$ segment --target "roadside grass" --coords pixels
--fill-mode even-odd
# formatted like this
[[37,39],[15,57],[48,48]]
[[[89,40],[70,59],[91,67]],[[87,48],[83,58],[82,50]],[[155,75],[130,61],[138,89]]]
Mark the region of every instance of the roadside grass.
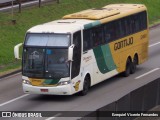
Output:
[[102,7],[108,4],[117,3],[133,3],[144,4],[147,6],[148,10],[150,23],[151,25],[156,23],[160,17],[160,0],[152,0],[154,1],[146,0],[97,0],[60,0],[60,4],[55,3],[55,2],[45,5],[38,9],[38,5],[33,7],[25,8],[22,9],[22,13],[15,12],[13,20],[14,19],[16,20],[16,24],[14,26],[11,22],[12,19],[11,12],[5,13],[0,13],[0,73],[3,73],[11,69],[19,68],[21,64],[21,62],[16,62],[14,58],[13,49],[15,45],[19,43],[24,41],[25,33],[27,30],[33,26],[40,24],[58,19],[65,15],[90,8],[97,8]]
[[2,69],[0,69],[0,76],[2,76],[13,72],[21,69],[20,63],[21,65],[20,61],[16,61],[18,62],[15,62],[11,64],[3,66],[0,66],[4,68]]

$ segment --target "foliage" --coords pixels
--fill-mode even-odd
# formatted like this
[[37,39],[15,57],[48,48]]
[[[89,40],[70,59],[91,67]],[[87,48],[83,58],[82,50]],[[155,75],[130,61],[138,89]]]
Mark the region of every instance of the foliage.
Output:
[[[117,3],[135,3],[144,4],[147,6],[149,15],[150,24],[151,24],[156,21],[160,18],[160,0],[152,0],[154,1],[146,0],[60,0],[60,5],[55,2],[49,3],[51,4],[44,5],[40,8],[38,8],[38,5],[33,7],[22,9],[22,13],[14,12],[14,18],[12,18],[11,13],[12,12],[4,13],[0,13],[0,67],[1,69],[5,69],[5,67],[12,66],[12,65],[16,67],[21,65],[19,61],[17,65],[14,64],[17,63],[14,58],[13,49],[15,45],[19,43],[24,41],[25,33],[27,30],[33,26],[58,19],[67,14],[72,13],[86,9],[91,8],[95,8],[102,7],[108,4]],[[16,24],[14,26],[10,21],[14,19],[16,20]]]

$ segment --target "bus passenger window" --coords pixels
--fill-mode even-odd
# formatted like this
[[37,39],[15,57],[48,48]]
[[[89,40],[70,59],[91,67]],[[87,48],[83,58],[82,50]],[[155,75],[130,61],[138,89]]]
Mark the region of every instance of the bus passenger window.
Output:
[[103,35],[103,30],[101,26],[94,28],[92,32],[92,37],[94,46],[97,46],[103,43],[103,38],[104,40]]
[[115,35],[115,30],[117,29],[114,29],[114,25],[112,23],[114,22],[109,22],[111,23],[107,23],[104,28],[105,30],[105,39],[107,43],[112,41],[114,39]]
[[91,29],[86,29],[88,30],[84,30],[83,33],[83,51],[85,51],[91,49],[93,45],[91,39]]

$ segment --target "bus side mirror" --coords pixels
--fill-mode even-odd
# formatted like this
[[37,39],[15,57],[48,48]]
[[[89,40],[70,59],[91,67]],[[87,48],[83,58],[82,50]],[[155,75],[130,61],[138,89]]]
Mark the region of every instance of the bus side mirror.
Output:
[[73,54],[74,44],[73,44],[69,47],[68,54],[68,61],[73,61]]
[[19,56],[19,49],[23,44],[24,43],[21,43],[17,44],[14,48],[14,53],[15,59],[21,59]]

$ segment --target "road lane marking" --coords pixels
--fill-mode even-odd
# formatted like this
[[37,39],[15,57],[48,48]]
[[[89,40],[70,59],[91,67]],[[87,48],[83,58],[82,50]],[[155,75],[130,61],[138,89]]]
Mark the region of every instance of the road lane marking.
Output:
[[143,77],[156,71],[160,69],[160,68],[156,68],[152,70],[139,76],[134,79],[137,79],[142,78]]
[[44,120],[51,120],[63,114],[59,113],[58,113],[52,117],[50,117]]
[[21,96],[8,101],[1,104],[0,103],[0,107],[13,102],[20,99],[25,97],[29,95],[30,94],[25,94]]
[[155,43],[148,46],[151,47],[152,47],[156,45],[160,44],[160,42]]

